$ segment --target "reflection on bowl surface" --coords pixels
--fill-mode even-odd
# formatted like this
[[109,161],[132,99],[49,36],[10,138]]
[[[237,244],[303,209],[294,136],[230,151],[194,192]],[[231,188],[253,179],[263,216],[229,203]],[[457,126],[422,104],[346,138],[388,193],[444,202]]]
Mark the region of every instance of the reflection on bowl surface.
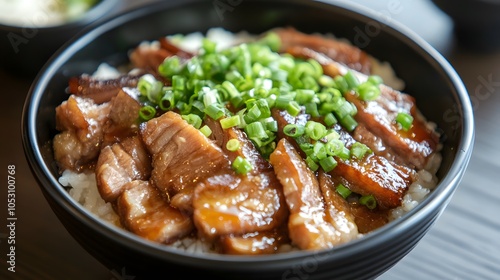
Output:
[[[74,39],[47,65],[34,82],[26,101],[23,116],[23,142],[27,158],[47,201],[66,228],[82,246],[111,270],[121,271],[140,279],[160,274],[176,272],[191,276],[202,275],[224,279],[304,279],[353,279],[374,278],[389,269],[411,251],[444,210],[457,187],[469,161],[474,135],[472,109],[467,93],[457,74],[446,61],[426,43],[409,31],[384,17],[379,19],[378,14],[344,1],[313,2],[309,1],[250,1],[161,1],[113,18]],[[243,31],[258,35],[277,27],[292,27],[305,33],[333,34],[338,38],[346,39],[377,59],[389,62],[397,75],[404,83],[397,82],[393,85],[402,86],[401,90],[413,96],[422,114],[439,128],[442,144],[440,152],[442,159],[437,174],[437,185],[427,197],[402,217],[371,231],[361,238],[334,247],[315,251],[301,250],[285,253],[255,256],[214,254],[195,254],[149,241],[98,219],[69,195],[67,189],[59,183],[60,171],[54,153],[52,141],[57,134],[55,110],[68,96],[66,92],[70,78],[95,72],[103,62],[115,67],[127,64],[130,52],[143,42],[157,40],[167,35],[207,32],[217,27],[236,33]],[[270,161],[277,167],[283,158],[271,157]]]

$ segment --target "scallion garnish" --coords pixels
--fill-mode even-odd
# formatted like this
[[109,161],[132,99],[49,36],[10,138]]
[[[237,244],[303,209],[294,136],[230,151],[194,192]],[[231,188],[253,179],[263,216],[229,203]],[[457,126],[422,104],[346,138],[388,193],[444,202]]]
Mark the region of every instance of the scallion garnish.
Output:
[[413,122],[413,118],[410,114],[402,112],[401,112],[399,113],[398,113],[395,120],[401,127],[404,131],[408,131],[411,127]]
[[359,202],[361,205],[365,205],[367,208],[371,209],[371,210],[376,208],[377,204],[376,200],[373,195],[364,195],[359,198]]
[[345,199],[353,192],[350,189],[346,187],[342,184],[338,184],[336,187],[336,191]]
[[153,107],[149,105],[148,105],[141,107],[139,111],[139,116],[141,120],[146,121],[147,121],[155,117],[156,113],[156,109]]
[[351,147],[350,149],[350,153],[352,157],[354,157],[358,159],[362,159],[365,155],[372,152],[370,148],[364,144],[360,142],[354,142]]
[[200,128],[199,129],[202,134],[203,134],[207,137],[209,137],[211,135],[212,131],[207,125],[205,125]]
[[226,144],[226,149],[233,152],[238,150],[240,147],[240,141],[236,139],[230,139]]
[[246,159],[240,156],[237,156],[233,162],[232,165],[233,170],[238,174],[246,174],[253,169],[253,167],[251,163]]

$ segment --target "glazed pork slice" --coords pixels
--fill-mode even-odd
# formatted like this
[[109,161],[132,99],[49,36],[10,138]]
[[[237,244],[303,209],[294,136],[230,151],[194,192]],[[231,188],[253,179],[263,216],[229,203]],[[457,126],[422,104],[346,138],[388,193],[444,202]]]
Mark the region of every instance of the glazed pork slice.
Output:
[[[333,219],[328,215],[335,212],[327,210],[327,206],[332,208],[333,204],[325,204],[322,192],[315,174],[308,168],[306,164],[290,142],[283,137],[278,143],[277,147],[270,157],[270,161],[274,168],[276,174],[282,185],[286,200],[290,213],[288,223],[289,236],[292,242],[301,249],[319,249],[330,248],[340,244],[348,240],[353,236],[357,235],[357,229],[346,216],[338,215]],[[343,227],[342,224],[349,224],[351,227]],[[337,228],[343,229],[340,232]]]
[[[271,165],[260,154],[244,132],[234,127],[222,129],[219,121],[208,118],[204,121],[214,132],[215,143],[218,143],[231,162],[238,156],[242,157],[249,161],[253,168],[246,175],[238,175],[232,172],[212,176],[203,181],[196,187],[193,202],[195,223],[205,237],[212,240],[217,236],[229,235],[233,236],[245,234],[246,238],[250,238],[249,233],[260,232],[272,230],[283,225],[287,216],[287,210],[281,186],[274,173]],[[231,138],[240,141],[240,148],[235,151],[227,151],[226,144]],[[242,236],[239,240],[243,242]],[[229,241],[223,244],[230,244]]]
[[159,117],[150,120],[140,126],[140,134],[149,152],[152,156],[152,164],[153,168],[151,176],[152,181],[166,198],[170,199],[172,205],[189,212],[192,212],[192,196],[195,186],[204,179],[215,174],[232,172],[231,165],[223,151],[197,129],[190,125],[178,114],[172,111],[169,111]]
[[[405,165],[411,168],[421,169],[425,168],[428,160],[439,148],[439,136],[424,118],[418,109],[414,97],[402,92],[396,90],[386,85],[380,85],[381,94],[377,99],[370,101],[363,101],[359,99],[355,93],[351,91],[344,93],[344,98],[356,106],[358,112],[355,116],[355,120],[369,130],[379,140],[383,142],[383,146],[391,150],[390,159],[394,156],[398,163]],[[306,47],[296,46],[288,50],[290,54],[297,57],[316,59],[322,66],[325,74],[332,76],[341,75],[345,75],[349,70],[353,72],[361,83],[367,80],[367,75],[349,68],[336,61],[335,61],[312,49]],[[407,131],[401,130],[395,120],[399,112],[407,113],[411,115],[414,120],[411,128]],[[373,146],[377,143],[367,144]],[[386,152],[381,150],[383,155]],[[376,149],[375,153],[381,149]]]
[[103,145],[106,145],[121,141],[122,139],[138,134],[139,128],[139,112],[141,105],[138,100],[140,93],[136,88],[123,87],[119,90],[118,94],[111,99],[109,116],[103,128],[104,134],[104,141]]
[[336,185],[330,174],[328,174],[319,169],[318,176],[318,181],[325,202],[326,216],[325,220],[334,226],[339,234],[339,238],[344,242],[357,239],[359,230],[350,206],[346,200],[336,191]]
[[124,191],[117,199],[116,204],[116,211],[120,218],[121,224],[130,231],[146,239],[156,242],[169,244],[192,233],[194,228],[190,217],[177,209],[169,205],[155,187],[148,181],[138,180],[127,182],[123,187]]
[[[272,167],[267,160],[263,158],[261,154],[257,150],[252,142],[248,138],[244,131],[235,127],[224,129],[222,127],[219,120],[214,120],[207,116],[203,122],[211,129],[212,133],[210,137],[218,147],[219,146],[228,157],[231,163],[239,156],[245,158],[252,164],[253,168],[250,172],[250,174],[257,174],[263,172],[272,171]],[[227,142],[232,139],[236,139],[240,144],[240,148],[235,151],[229,151],[226,146]]]
[[94,162],[99,154],[102,144],[104,136],[103,127],[108,117],[111,108],[109,103],[97,104],[91,99],[71,95],[67,100],[61,103],[56,109],[56,129],[61,132],[53,138],[53,146],[55,159],[58,163],[60,170],[67,170],[80,171],[87,168],[92,168]]
[[150,73],[158,73],[158,68],[163,62],[167,57],[176,56],[180,58],[184,61],[194,56],[195,55],[187,51],[183,50],[171,43],[169,39],[165,37],[161,37],[163,38],[159,38],[158,42],[146,43],[147,42],[142,43],[133,50],[132,51],[129,56],[131,62],[136,68],[143,69]]
[[272,117],[277,121],[278,125],[277,137],[280,139],[284,138],[295,147],[296,151],[305,159],[305,153],[301,150],[299,146],[293,137],[287,136],[283,131],[285,126],[289,124],[294,124],[302,126],[305,126],[307,122],[311,119],[310,115],[306,114],[302,112],[296,116],[293,116],[285,110],[281,110],[274,107],[271,111]]
[[95,171],[98,190],[102,198],[107,202],[114,202],[122,194],[125,189],[125,185],[130,182],[136,180],[148,180],[151,172],[151,161],[150,156],[147,151],[139,136],[132,136],[114,144],[106,146],[101,151],[97,161]]
[[394,149],[385,145],[383,139],[373,133],[362,123],[358,123],[358,124],[352,133],[352,137],[357,141],[363,143],[369,147],[375,154],[383,157],[400,165],[406,165],[408,161],[407,158],[401,155],[394,151]]
[[79,76],[70,78],[68,87],[69,93],[78,96],[92,99],[97,104],[101,104],[109,101],[120,92],[123,87],[136,87],[138,80],[143,73],[138,73],[133,75],[127,74],[121,75],[120,77],[113,79],[101,79],[93,77],[87,74],[83,74]]
[[257,175],[239,176],[233,172],[210,177],[198,184],[195,190],[193,201],[194,212],[193,217],[195,224],[203,238],[211,240],[218,236],[227,235],[240,235],[248,233],[267,231],[278,228],[284,224],[288,213],[281,185],[272,171],[262,173]]
[[[335,157],[338,164],[334,169],[328,172],[334,176],[339,176],[346,179],[349,183],[348,187],[354,192],[363,195],[373,195],[381,208],[394,208],[400,206],[404,195],[411,184],[415,179],[416,174],[414,170],[404,166],[395,163],[373,153],[369,153],[360,159],[352,157],[346,160]],[[350,148],[356,142],[348,132],[343,129],[340,125],[337,124],[332,127],[339,135],[346,148]]]
[[[344,94],[345,98],[356,106],[358,111],[355,117],[356,121],[363,124],[375,135],[382,139],[385,145],[397,153],[399,160],[406,159],[404,164],[411,168],[415,168],[419,170],[425,168],[429,157],[437,150],[439,142],[439,137],[428,125],[417,110],[416,104],[414,98],[406,94],[398,92],[386,86],[381,85],[381,95],[376,100],[370,101],[362,101],[356,97],[354,93],[350,92]],[[396,117],[401,112],[407,113],[413,116],[413,123],[411,127],[408,131],[401,129],[395,121]]]
[[322,54],[331,59],[346,65],[351,68],[363,73],[368,74],[371,72],[371,64],[370,57],[363,51],[357,47],[334,38],[330,38],[323,35],[315,34],[309,34],[303,33],[293,28],[290,27],[286,28],[277,28],[270,31],[277,33],[281,40],[280,52],[288,52],[290,48],[297,47],[307,48]]

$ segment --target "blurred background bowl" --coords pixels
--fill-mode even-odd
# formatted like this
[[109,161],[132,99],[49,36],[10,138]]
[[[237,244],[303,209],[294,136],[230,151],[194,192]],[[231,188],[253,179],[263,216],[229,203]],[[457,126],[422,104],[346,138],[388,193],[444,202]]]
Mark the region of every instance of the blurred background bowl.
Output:
[[[197,277],[201,275],[209,279],[328,279],[373,279],[389,269],[413,249],[445,209],[458,186],[469,162],[474,138],[473,114],[468,94],[459,76],[446,60],[427,43],[404,27],[366,9],[346,1],[250,0],[225,2],[188,0],[173,0],[155,3],[123,14],[105,22],[74,39],[52,59],[35,80],[27,97],[23,113],[22,134],[26,157],[45,197],[68,232],[90,253],[112,271],[122,272],[135,279],[146,279],[178,273],[186,277]],[[103,61],[115,67],[127,62],[127,52],[145,40],[155,40],[168,34],[204,32],[213,27],[221,27],[234,32],[245,30],[256,34],[278,26],[292,26],[304,32],[333,33],[338,37],[347,39],[382,61],[390,62],[396,73],[406,84],[404,91],[414,96],[423,114],[442,128],[443,138],[442,163],[437,175],[440,179],[437,187],[425,200],[406,215],[359,239],[333,249],[316,252],[304,251],[266,256],[195,255],[152,243],[97,219],[70,197],[66,189],[58,183],[58,171],[54,161],[51,141],[55,134],[55,108],[68,97],[65,91],[70,77],[84,73],[93,73]]]
[[[2,15],[0,15],[0,67],[6,71],[27,77],[34,77],[44,64],[58,48],[88,25],[108,16],[119,9],[121,0],[96,0],[89,9],[68,11],[56,5],[64,5],[66,1],[60,0],[49,0],[45,1],[33,0],[21,0],[17,1],[0,0],[0,8]],[[79,1],[67,1],[68,3],[74,3]],[[22,5],[20,9],[14,5]],[[7,15],[10,11],[14,15]]]
[[453,1],[443,0],[432,0],[432,2],[450,17],[454,23],[455,33],[459,44],[472,50],[485,51],[494,51],[500,49],[500,1],[496,0],[457,0]]

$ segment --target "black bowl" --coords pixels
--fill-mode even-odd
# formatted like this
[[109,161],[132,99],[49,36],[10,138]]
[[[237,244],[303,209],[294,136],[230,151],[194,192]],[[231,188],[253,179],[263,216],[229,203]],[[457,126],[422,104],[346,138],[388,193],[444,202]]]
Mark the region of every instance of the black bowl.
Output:
[[[25,103],[22,125],[23,143],[27,159],[45,197],[60,220],[72,236],[88,251],[111,270],[124,271],[138,279],[178,272],[187,277],[201,275],[223,279],[351,279],[373,278],[385,272],[412,250],[446,208],[466,169],[472,150],[474,132],[472,107],[466,90],[460,78],[447,61],[424,41],[403,27],[359,6],[341,1],[322,2],[295,0],[251,0],[227,2],[188,0],[161,1],[126,13],[104,23],[75,39],[56,55],[41,71],[33,84]],[[259,257],[216,255],[196,256],[146,241],[132,234],[115,228],[95,218],[72,198],[58,182],[58,175],[51,148],[51,140],[56,133],[54,108],[67,98],[65,91],[69,77],[83,73],[92,73],[103,60],[115,67],[127,61],[127,52],[143,40],[153,40],[168,34],[206,31],[211,27],[221,27],[234,32],[245,30],[256,34],[278,26],[293,26],[304,32],[332,33],[349,40],[381,60],[390,62],[397,73],[406,83],[405,91],[414,96],[423,114],[442,128],[443,138],[442,163],[437,174],[440,179],[437,187],[424,201],[402,218],[390,223],[360,239],[330,250],[315,252],[298,252]]]
[[6,71],[19,75],[33,78],[56,50],[83,29],[89,25],[107,16],[120,9],[120,0],[101,0],[82,15],[73,20],[69,20],[60,24],[48,26],[18,26],[0,23],[0,67]]

